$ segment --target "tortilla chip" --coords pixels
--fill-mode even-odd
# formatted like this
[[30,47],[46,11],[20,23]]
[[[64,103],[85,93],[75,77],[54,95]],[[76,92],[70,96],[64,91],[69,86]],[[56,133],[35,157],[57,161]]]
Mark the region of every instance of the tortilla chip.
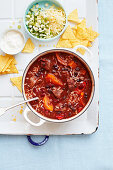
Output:
[[77,28],[76,34],[77,38],[83,40],[88,38],[88,34],[87,33],[86,28],[82,28],[82,27],[78,25]]
[[[88,43],[88,40],[80,40],[76,38],[76,40],[70,40],[70,44],[71,43],[73,48],[78,45],[83,45],[87,47]],[[85,49],[81,48],[78,48],[77,51],[79,51],[83,56],[85,53]]]
[[[96,38],[97,38],[99,34],[97,32],[93,31],[92,26],[88,28],[86,28],[86,21],[85,17],[80,23],[80,21],[78,17],[78,13],[76,8],[75,10],[70,13],[68,17],[68,21],[71,21],[76,23],[76,25],[75,26],[71,28],[71,27],[69,24],[68,26],[64,33],[63,34],[58,42],[56,47],[60,47],[73,48],[78,45],[82,45],[88,47],[92,47],[92,43],[95,39]],[[76,50],[79,51],[83,56],[85,53],[85,49],[79,48]]]
[[99,35],[99,34],[91,29],[91,26],[90,28],[86,28],[87,36],[87,40],[91,41],[92,43]]
[[77,51],[78,51],[83,55],[84,55],[86,50],[82,48],[78,48]]
[[1,72],[0,71],[0,75],[8,74],[17,73],[18,73],[18,71],[15,65],[11,64],[6,70],[7,71]]
[[29,37],[28,40],[27,40],[25,45],[22,51],[24,53],[33,53],[35,47],[33,43]]
[[87,40],[92,42],[100,35],[98,33],[92,30],[92,27],[87,28],[83,28],[78,25],[77,27],[77,31],[76,34],[77,38],[83,40]]
[[87,29],[92,30],[92,26],[91,26]]
[[[78,51],[83,55],[84,55],[86,50],[82,48],[78,48],[77,51]],[[83,42],[82,40],[80,45],[83,45],[87,47],[88,43],[88,40],[84,40]]]
[[18,71],[15,65],[11,64],[8,69],[9,69],[11,70],[7,73],[11,73],[9,74],[14,73],[18,73]]
[[2,72],[6,71],[6,70],[9,66],[13,60],[14,59],[9,59],[7,63],[3,69],[2,68]]
[[12,62],[15,66],[17,63],[16,58],[15,60],[14,56],[7,54],[4,55],[9,57],[9,59],[13,59]]
[[5,56],[0,55],[0,72],[5,72],[10,65],[11,64],[16,64],[17,63],[14,57],[10,55],[6,54],[5,55]]
[[75,40],[69,40],[72,46],[72,48],[73,48],[78,45],[80,45],[80,43],[81,43],[79,39],[75,38]]
[[0,55],[0,72],[3,70],[9,59],[9,57],[7,57]]
[[86,19],[84,18],[78,25],[79,27],[86,28]]
[[12,55],[5,54],[5,56],[0,55],[0,75],[4,74],[17,73],[18,73],[18,71],[15,65],[16,64],[17,64],[16,60],[15,59]]
[[72,39],[75,39],[75,36],[72,30],[70,25],[69,24],[62,36],[62,39],[68,40],[67,39],[69,40]]
[[73,31],[77,29],[77,25],[76,24],[73,28],[72,26]]
[[74,22],[78,24],[79,22],[80,24],[80,21],[78,17],[78,13],[77,9],[73,10],[68,16],[68,21]]
[[73,32],[76,38],[76,32],[77,34],[76,30],[73,30]]
[[92,47],[92,45],[90,41],[89,40],[87,47]]
[[61,37],[56,46],[58,48],[64,47],[65,48],[72,48],[72,46],[70,42],[68,41],[70,40],[63,40]]
[[22,94],[22,86],[21,88],[22,84],[22,76],[18,77],[16,77],[10,78],[10,79],[13,85],[15,85]]

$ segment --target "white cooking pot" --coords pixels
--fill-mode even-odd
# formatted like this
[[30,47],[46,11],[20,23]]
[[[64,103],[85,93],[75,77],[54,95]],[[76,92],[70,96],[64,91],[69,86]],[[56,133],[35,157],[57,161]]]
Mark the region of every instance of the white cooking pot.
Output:
[[[36,126],[40,126],[46,122],[47,121],[51,122],[60,123],[67,122],[79,117],[81,115],[87,110],[92,101],[94,95],[95,87],[95,82],[93,73],[90,67],[85,60],[81,57],[75,52],[77,48],[82,48],[86,50],[90,55],[92,55],[91,51],[87,48],[81,45],[77,46],[76,45],[76,49],[72,50],[60,48],[61,49],[53,49],[45,51],[39,54],[31,60],[29,64],[27,66],[25,70],[23,75],[22,86],[22,90],[23,96],[25,100],[27,99],[25,93],[24,87],[24,83],[27,72],[30,67],[37,59],[38,58],[46,54],[48,54],[52,52],[65,52],[69,54],[72,54],[73,55],[83,63],[87,69],[90,75],[92,83],[92,89],[90,97],[88,102],[84,108],[76,115],[72,117],[60,120],[53,119],[46,117],[39,113],[35,110],[34,110],[30,104],[31,103],[27,103],[27,106],[24,111],[24,117],[28,123],[29,122],[31,125]],[[31,121],[28,117],[28,113],[31,111],[36,115],[38,116],[40,120],[39,121],[38,123],[35,123]],[[91,59],[91,56],[90,57]]]

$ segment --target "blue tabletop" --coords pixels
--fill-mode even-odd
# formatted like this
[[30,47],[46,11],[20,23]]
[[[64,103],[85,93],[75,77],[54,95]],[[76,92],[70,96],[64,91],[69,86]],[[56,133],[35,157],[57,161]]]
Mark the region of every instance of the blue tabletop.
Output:
[[[113,75],[112,77],[113,69],[113,46],[112,48],[113,40],[113,0],[99,0],[99,31],[100,35],[99,39],[100,59],[100,118],[99,129],[95,134],[87,136],[83,135],[84,136],[51,136],[48,142],[44,145],[40,147],[35,147],[29,144],[27,140],[26,136],[0,136],[0,170],[64,170],[96,170],[113,170],[113,83]],[[44,137],[33,137],[37,142],[38,138],[40,140]]]

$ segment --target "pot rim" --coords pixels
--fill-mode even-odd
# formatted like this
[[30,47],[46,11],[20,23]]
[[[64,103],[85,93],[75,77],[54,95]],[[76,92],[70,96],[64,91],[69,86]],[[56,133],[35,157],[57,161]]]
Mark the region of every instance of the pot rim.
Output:
[[49,118],[44,116],[39,113],[34,109],[32,107],[29,103],[26,103],[30,110],[36,115],[40,118],[44,120],[49,122],[60,123],[64,123],[72,120],[77,118],[83,114],[89,107],[92,102],[93,98],[94,98],[95,90],[95,80],[94,75],[92,71],[92,70],[89,65],[82,57],[77,54],[72,50],[70,50],[62,48],[57,48],[59,49],[52,49],[46,50],[40,53],[31,60],[26,67],[23,74],[22,81],[22,93],[24,100],[28,100],[27,99],[25,95],[24,86],[24,82],[26,74],[31,65],[40,57],[46,54],[47,53],[49,53],[57,51],[65,52],[73,54],[74,56],[84,64],[88,71],[90,75],[92,82],[92,89],[89,100],[88,101],[85,107],[76,115],[72,117],[60,120],[54,119]]

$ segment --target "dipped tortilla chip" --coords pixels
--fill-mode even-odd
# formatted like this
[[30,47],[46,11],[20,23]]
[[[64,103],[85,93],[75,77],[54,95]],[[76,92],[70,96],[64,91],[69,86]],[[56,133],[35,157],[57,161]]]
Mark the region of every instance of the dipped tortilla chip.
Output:
[[67,39],[69,40],[72,39],[75,39],[75,36],[72,30],[70,25],[69,24],[62,36],[62,39],[68,40]]
[[22,51],[24,53],[33,53],[35,47],[33,43],[29,37],[28,40],[27,40],[25,45]]
[[16,77],[10,78],[10,79],[13,85],[17,87],[20,92],[22,93],[22,86],[21,88],[22,84],[22,76],[18,77]]
[[78,24],[80,21],[78,17],[78,13],[77,9],[73,10],[68,16],[68,21],[74,22]]

